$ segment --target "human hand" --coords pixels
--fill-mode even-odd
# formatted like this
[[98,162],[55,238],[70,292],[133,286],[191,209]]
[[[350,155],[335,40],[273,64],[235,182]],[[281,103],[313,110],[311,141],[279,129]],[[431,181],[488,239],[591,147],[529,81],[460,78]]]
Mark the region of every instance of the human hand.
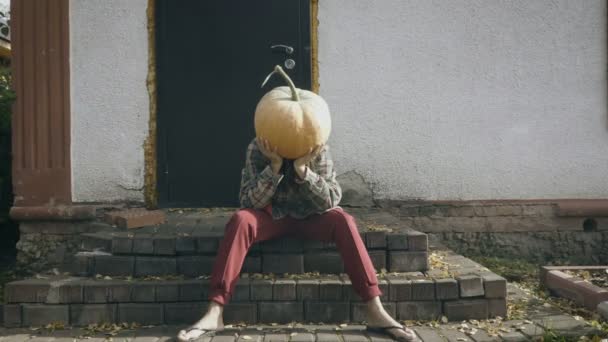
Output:
[[272,170],[274,174],[278,174],[281,168],[283,162],[283,158],[277,153],[277,147],[272,147],[268,141],[268,140],[264,139],[260,137],[257,137],[257,143],[260,150],[263,155],[267,157],[270,161]]
[[305,155],[299,158],[294,161],[294,168],[296,172],[300,179],[304,179],[306,172],[307,165],[315,158],[318,156],[324,145],[321,144],[309,149],[309,152]]

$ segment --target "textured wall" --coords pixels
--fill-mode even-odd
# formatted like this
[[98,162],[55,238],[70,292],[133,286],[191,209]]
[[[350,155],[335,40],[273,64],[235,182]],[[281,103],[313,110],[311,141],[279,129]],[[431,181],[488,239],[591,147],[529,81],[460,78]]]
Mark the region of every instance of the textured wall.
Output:
[[334,128],[330,141],[339,171],[355,170],[371,182],[377,198],[410,199],[427,199],[584,198],[606,197],[608,193],[608,131],[606,103],[606,4],[605,0],[535,1],[474,1],[332,0],[319,2],[319,48],[320,90],[332,109]]
[[[415,199],[588,198],[605,197],[608,192],[608,132],[606,101],[606,5],[604,0],[537,1],[458,0],[451,1],[407,0],[331,0],[319,2],[319,59],[321,92],[332,108],[334,127],[330,141],[339,172],[355,171],[371,182],[376,198]],[[147,69],[146,0],[71,0],[71,47],[73,196],[76,201],[143,200],[144,158],[142,145],[147,134],[148,104],[145,81]]]
[[146,86],[148,50],[146,12],[147,0],[71,0],[70,4],[72,139],[72,163],[73,201],[143,200],[144,168],[144,157],[143,144],[148,132],[149,104]]

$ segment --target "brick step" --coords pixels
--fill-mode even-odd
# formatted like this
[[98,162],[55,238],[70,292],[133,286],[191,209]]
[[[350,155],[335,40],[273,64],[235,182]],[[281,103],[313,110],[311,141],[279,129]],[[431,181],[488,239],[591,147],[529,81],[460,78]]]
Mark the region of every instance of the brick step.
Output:
[[[60,269],[75,275],[84,276],[106,275],[111,276],[132,276],[136,277],[170,275],[181,275],[193,277],[211,274],[215,255],[144,256],[122,255],[115,255],[103,252],[78,252],[75,257],[75,262],[65,265]],[[297,253],[249,252],[243,264],[242,271],[248,273],[297,274],[309,272],[315,272],[337,274],[345,272],[341,256],[338,251],[324,250],[317,250]],[[376,270],[380,271],[383,269],[394,272],[411,272],[428,270],[428,251],[401,251],[369,250],[369,254]]]
[[[4,318],[7,327],[44,325],[53,322],[62,322],[76,326],[102,322],[137,322],[141,324],[187,324],[199,319],[207,305],[209,278],[170,279],[100,279],[66,276],[54,276],[47,279],[28,279],[12,282],[6,285],[5,293]],[[225,319],[227,323],[244,322],[248,323],[323,322],[360,322],[364,320],[364,305],[354,291],[346,274],[337,275],[319,274],[283,277],[242,274],[230,303],[225,308]],[[382,301],[387,311],[399,320],[427,320],[436,319],[444,315],[450,320],[479,319],[506,315],[506,280],[490,272],[456,278],[433,278],[420,272],[412,273],[387,273],[378,275],[380,286],[383,292]]]
[[[177,273],[192,276],[210,273],[213,261],[223,234],[217,231],[199,230],[193,233],[191,228],[187,229],[177,226],[175,234],[164,233],[109,231],[83,234],[80,246],[82,251],[76,258],[84,259],[80,264],[87,270],[76,270],[78,274],[91,275],[98,273],[112,275],[126,275],[130,274],[138,276]],[[334,243],[320,241],[296,239],[287,237],[256,243],[251,246],[244,268],[246,272],[283,273],[297,273],[317,271],[324,273],[339,273],[344,271],[342,261]],[[428,269],[428,235],[415,231],[408,230],[395,232],[379,231],[367,231],[360,233],[376,268],[396,272],[424,271]]]
[[[80,247],[82,251],[102,251],[118,255],[150,255],[163,256],[186,255],[204,255],[215,254],[223,236],[223,232],[202,230],[188,233],[180,231],[180,227],[175,227],[176,232],[172,234],[168,233],[157,233],[114,231],[106,231],[82,234],[82,239]],[[428,238],[426,234],[408,229],[395,232],[379,231],[361,231],[360,235],[368,250],[401,251],[428,251]],[[335,243],[312,240],[306,240],[290,238],[280,238],[252,244],[250,251],[255,252],[288,253],[297,253],[323,250],[336,251]]]

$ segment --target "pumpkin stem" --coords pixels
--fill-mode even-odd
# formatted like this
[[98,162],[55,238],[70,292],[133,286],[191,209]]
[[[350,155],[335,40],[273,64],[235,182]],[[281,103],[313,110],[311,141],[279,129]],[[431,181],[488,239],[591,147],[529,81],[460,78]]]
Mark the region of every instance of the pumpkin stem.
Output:
[[262,85],[263,88],[264,86],[273,74],[278,73],[285,79],[289,86],[291,90],[292,98],[291,96],[292,101],[300,101],[300,98],[296,88],[293,82],[286,72],[282,69],[280,65],[276,65],[273,71],[267,76]]

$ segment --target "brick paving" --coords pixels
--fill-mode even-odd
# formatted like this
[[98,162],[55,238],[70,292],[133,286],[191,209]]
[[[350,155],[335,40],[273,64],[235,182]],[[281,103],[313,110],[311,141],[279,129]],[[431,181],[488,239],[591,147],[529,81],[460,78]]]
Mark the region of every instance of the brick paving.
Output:
[[[508,292],[511,303],[519,303],[524,305],[523,312],[516,313],[522,318],[510,320],[494,319],[443,323],[436,321],[401,321],[415,330],[423,342],[469,341],[473,342],[492,341],[530,341],[540,338],[548,330],[564,336],[577,337],[599,335],[603,334],[581,318],[571,316],[533,297],[513,284],[508,284]],[[365,324],[306,324],[293,322],[288,324],[243,324],[227,325],[226,329],[211,336],[206,336],[196,341],[202,342],[271,341],[347,342],[352,341],[382,342],[391,340],[386,335],[365,332]],[[54,331],[49,328],[0,328],[0,342],[72,342],[79,341],[100,342],[104,341],[121,342],[149,342],[172,341],[179,330],[187,325],[152,325],[118,329],[112,333],[109,324],[104,330],[102,326],[93,325],[88,327],[57,327]],[[199,307],[195,311],[200,312],[205,308]]]

